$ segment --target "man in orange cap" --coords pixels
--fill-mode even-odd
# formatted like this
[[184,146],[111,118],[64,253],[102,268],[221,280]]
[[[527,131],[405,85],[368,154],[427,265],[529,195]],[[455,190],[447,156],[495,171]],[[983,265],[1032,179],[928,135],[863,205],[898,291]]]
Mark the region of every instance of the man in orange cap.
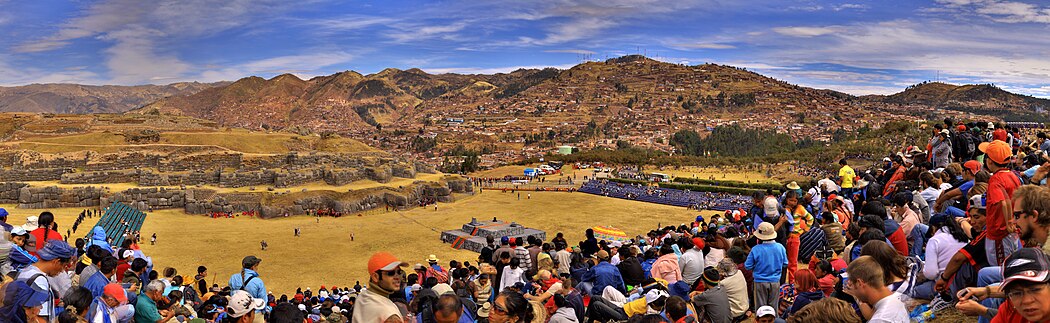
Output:
[[368,288],[358,296],[353,313],[352,321],[363,323],[400,323],[405,321],[396,305],[389,299],[389,295],[400,289],[402,280],[405,273],[401,268],[409,265],[389,253],[385,252],[377,252],[369,259],[368,266],[370,280]]
[[1012,150],[1009,144],[1000,140],[979,144],[979,150],[985,154],[984,163],[987,170],[993,174],[989,181],[986,196],[986,233],[988,239],[994,241],[987,252],[990,263],[999,265],[1008,255],[1019,248],[1016,235],[1011,235],[1013,222],[1012,209],[1012,197],[1015,190],[1021,186],[1019,178],[1011,172],[1008,166],[1013,156]]

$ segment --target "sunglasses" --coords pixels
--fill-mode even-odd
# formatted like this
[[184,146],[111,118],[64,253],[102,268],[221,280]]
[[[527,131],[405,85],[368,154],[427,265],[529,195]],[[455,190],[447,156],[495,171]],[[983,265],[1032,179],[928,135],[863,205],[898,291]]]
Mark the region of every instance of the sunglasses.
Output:
[[503,307],[494,303],[493,302],[492,312],[495,313],[503,315],[507,314],[507,310]]
[[384,274],[391,277],[399,276],[403,276],[405,273],[403,270],[399,269],[392,271],[381,271],[383,270],[378,271],[379,273]]

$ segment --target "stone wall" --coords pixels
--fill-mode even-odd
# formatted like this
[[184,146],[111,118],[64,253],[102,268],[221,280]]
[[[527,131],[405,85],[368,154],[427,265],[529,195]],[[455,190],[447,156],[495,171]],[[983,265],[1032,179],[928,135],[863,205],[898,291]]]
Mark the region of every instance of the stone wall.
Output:
[[130,183],[137,182],[139,176],[136,171],[91,171],[93,172],[70,173],[65,173],[61,175],[60,183],[65,184],[84,184],[107,183]]
[[101,188],[93,187],[78,187],[70,189],[61,189],[54,186],[48,187],[24,187],[19,190],[18,207],[32,209],[74,207],[94,207],[99,206],[99,202],[103,192]]
[[180,208],[184,208],[186,204],[186,190],[173,190],[162,188],[133,188],[109,195],[100,199],[101,205],[107,205],[118,201],[125,204],[140,210]]
[[6,170],[0,168],[0,179],[7,181],[14,181],[18,182],[27,181],[56,181],[61,180],[63,173],[73,172],[73,169],[67,168],[53,168],[31,169],[20,169],[14,168]]
[[25,183],[9,182],[0,183],[0,204],[15,204],[19,203],[20,189],[29,186]]

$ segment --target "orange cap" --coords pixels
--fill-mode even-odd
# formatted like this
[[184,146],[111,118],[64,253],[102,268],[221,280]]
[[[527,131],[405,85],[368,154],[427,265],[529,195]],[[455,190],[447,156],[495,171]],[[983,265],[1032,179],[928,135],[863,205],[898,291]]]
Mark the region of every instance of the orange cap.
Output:
[[971,174],[975,175],[979,172],[981,168],[981,164],[975,160],[969,160],[969,161],[964,162],[963,167],[971,172]]
[[1002,140],[994,140],[991,142],[980,143],[979,147],[980,151],[985,153],[992,161],[998,164],[1004,164],[1008,163],[1008,159],[1013,156],[1011,146]]
[[127,302],[127,295],[125,291],[120,284],[115,283],[111,283],[104,286],[103,294],[107,295],[114,298],[120,302],[121,305]]
[[370,257],[368,264],[368,269],[370,273],[380,271],[380,270],[387,271],[392,270],[398,267],[404,267],[408,266],[408,263],[400,261],[392,254],[385,252],[377,252]]

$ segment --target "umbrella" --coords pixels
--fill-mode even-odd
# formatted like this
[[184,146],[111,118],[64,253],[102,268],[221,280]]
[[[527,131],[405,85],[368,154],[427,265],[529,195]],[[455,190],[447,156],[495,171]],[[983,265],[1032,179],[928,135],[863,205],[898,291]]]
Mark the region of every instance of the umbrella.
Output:
[[631,241],[627,234],[623,231],[612,227],[604,226],[596,226],[591,229],[593,229],[595,238],[600,240],[615,241],[626,242]]

